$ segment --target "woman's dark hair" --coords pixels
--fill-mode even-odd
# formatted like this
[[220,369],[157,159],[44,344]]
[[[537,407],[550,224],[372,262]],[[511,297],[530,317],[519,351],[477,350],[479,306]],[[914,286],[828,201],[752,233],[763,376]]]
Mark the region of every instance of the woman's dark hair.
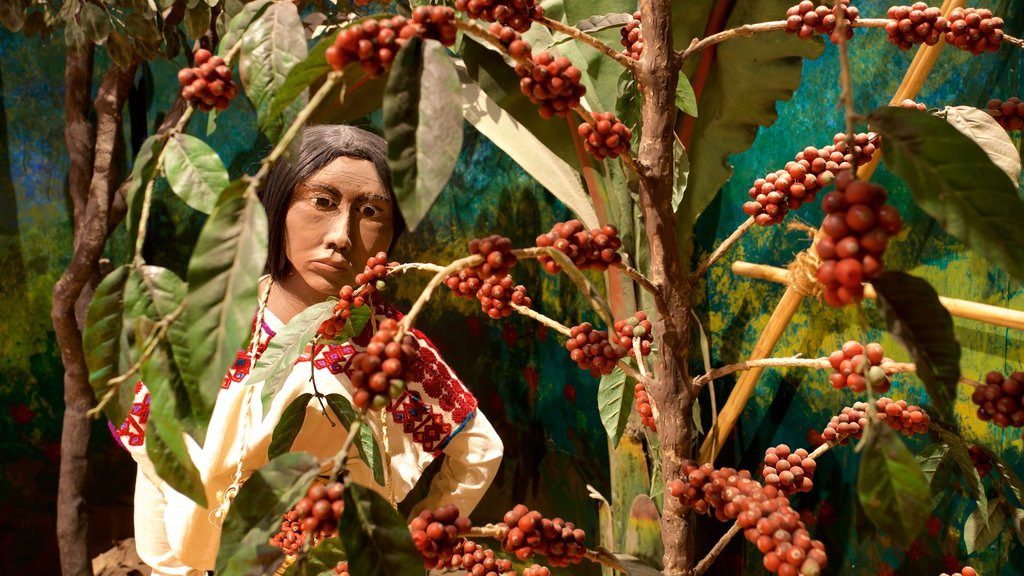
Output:
[[337,158],[346,157],[367,160],[373,163],[382,184],[393,201],[393,226],[394,234],[389,252],[405,227],[392,186],[390,169],[387,163],[387,145],[382,138],[368,131],[345,125],[315,125],[306,127],[303,132],[302,143],[297,161],[278,161],[269,174],[268,179],[259,196],[267,214],[269,233],[267,271],[276,280],[282,279],[289,267],[285,249],[285,220],[295,188],[313,176]]

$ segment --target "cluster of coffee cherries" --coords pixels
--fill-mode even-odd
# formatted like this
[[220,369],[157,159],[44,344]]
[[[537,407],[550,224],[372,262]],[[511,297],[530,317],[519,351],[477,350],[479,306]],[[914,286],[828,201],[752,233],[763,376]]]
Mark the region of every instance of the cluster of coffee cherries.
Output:
[[348,563],[347,561],[339,561],[334,568],[334,573],[338,576],[350,576],[349,572]]
[[458,508],[454,505],[448,505],[435,510],[425,510],[412,520],[409,527],[414,545],[421,554],[426,568],[431,569],[447,567],[451,558],[456,554],[455,549],[462,541],[461,535],[469,531],[472,523],[468,517],[460,516]]
[[544,17],[544,10],[536,0],[456,0],[455,8],[472,18],[497,23],[508,26],[519,32],[526,32],[530,28],[532,21]]
[[[929,415],[919,406],[909,404],[905,401],[882,397],[877,400],[875,405],[878,418],[900,434],[908,436],[927,432],[930,421]],[[822,440],[844,445],[851,439],[859,439],[867,425],[868,416],[867,412],[868,404],[864,402],[857,402],[851,407],[844,407],[839,415],[833,416],[821,435]]]
[[472,540],[462,539],[455,547],[453,553],[447,563],[447,567],[472,576],[497,576],[510,573],[514,574],[510,560],[498,558],[492,550],[486,549]]
[[538,111],[541,117],[550,118],[555,115],[567,117],[578,104],[587,90],[581,83],[582,72],[566,57],[557,57],[546,51],[532,57],[532,65],[516,64],[515,70],[520,79],[520,88],[522,93],[534,103],[539,105]]
[[841,349],[832,352],[829,356],[829,362],[835,371],[829,377],[830,384],[837,389],[849,388],[854,392],[864,392],[870,382],[873,392],[884,393],[890,389],[891,383],[884,369],[881,364],[884,359],[884,349],[879,343],[870,343],[865,346],[855,340],[844,343]]
[[633,338],[640,338],[640,354],[645,357],[650,354],[653,338],[652,324],[647,318],[643,311],[637,311],[633,315],[626,319],[616,321],[614,325],[615,332],[618,338],[618,342],[619,346],[628,350],[628,355],[634,356],[633,343]]
[[515,285],[512,276],[507,275],[499,281],[493,276],[482,284],[476,295],[484,312],[492,319],[498,319],[510,316],[513,311],[511,303],[528,308],[532,306],[532,300],[527,294],[524,285]]
[[355,390],[352,396],[352,404],[359,409],[368,408],[381,409],[388,405],[391,399],[399,397],[405,391],[405,380],[419,349],[419,341],[407,331],[399,342],[394,340],[399,328],[396,320],[388,318],[381,321],[376,332],[372,337],[365,350],[356,354],[352,359],[353,370],[350,376],[350,380]]
[[621,39],[621,43],[624,47],[623,53],[629,56],[635,60],[639,60],[642,54],[644,46],[642,33],[641,16],[641,12],[637,11],[632,14],[632,19],[624,26],[620,29]]
[[912,109],[916,109],[922,111],[927,111],[927,107],[924,103],[920,103],[908,98],[901,101],[898,106],[904,108]]
[[[617,235],[617,229],[608,223],[599,228],[587,231],[581,221],[575,219],[555,224],[549,232],[538,236],[536,240],[536,247],[553,247],[566,255],[579,270],[590,269],[605,271],[609,265],[621,262],[621,256],[618,251],[622,244]],[[548,273],[557,274],[560,270],[559,265],[550,256],[542,256],[538,258]]]
[[522,39],[521,34],[511,27],[495,22],[488,27],[488,32],[498,40],[514,59],[532,59],[532,49],[529,43]]
[[544,554],[548,558],[548,563],[555,567],[563,567],[581,562],[586,556],[585,531],[575,527],[572,522],[567,522],[560,518],[546,519],[538,511],[530,510],[520,503],[504,515],[503,521],[508,530],[502,541],[502,548],[507,552],[514,554],[521,560],[526,560],[536,553]]
[[368,76],[372,77],[389,70],[397,53],[408,40],[415,36],[439,41],[446,46],[453,46],[457,34],[454,9],[444,6],[418,6],[413,10],[411,19],[398,15],[381,19],[369,19],[340,31],[334,43],[326,52],[326,60],[333,70],[341,70],[349,63],[358,62]]
[[943,573],[939,576],[978,576],[978,572],[973,568],[968,566],[964,566],[960,572],[955,572],[954,574],[950,575],[946,573]]
[[551,576],[550,569],[544,566],[534,564],[527,567],[523,570],[523,576]]
[[636,403],[636,409],[641,418],[642,424],[649,429],[656,432],[656,426],[653,408],[649,395],[643,383],[639,382],[634,386],[634,396]]
[[984,478],[992,469],[992,462],[988,455],[978,446],[974,444],[970,444],[968,451],[972,464],[977,471],[980,477]]
[[815,33],[826,34],[835,42],[839,39],[835,34],[838,10],[845,10],[845,17],[848,24],[846,32],[847,40],[853,37],[853,29],[849,24],[858,18],[859,12],[857,7],[849,5],[849,0],[842,0],[837,6],[827,5],[816,5],[810,0],[802,0],[800,3],[789,8],[786,14],[786,33],[795,34],[804,39],[809,38]]
[[213,109],[224,110],[229,106],[230,102],[238,93],[238,86],[232,81],[232,70],[220,56],[214,56],[209,50],[200,49],[195,51],[193,57],[195,67],[181,69],[178,73],[178,80],[181,87],[181,95],[183,99],[207,112]]
[[269,544],[282,549],[287,555],[294,555],[299,551],[307,535],[312,535],[315,542],[338,534],[338,527],[344,507],[344,485],[338,481],[327,485],[315,481],[307,491],[306,495],[288,512],[282,516],[281,530],[269,539]]
[[784,169],[776,171],[756,180],[748,192],[751,200],[743,204],[743,211],[754,218],[757,224],[764,226],[781,223],[788,211],[799,209],[803,204],[814,200],[818,192],[833,182],[836,175],[855,166],[860,166],[869,162],[876,148],[875,143],[877,136],[872,133],[855,134],[854,147],[850,149],[846,133],[835,134],[833,143],[822,148],[808,147],[796,155],[794,160],[786,164]]
[[823,234],[815,245],[822,262],[816,273],[817,280],[824,285],[824,301],[834,307],[858,303],[863,299],[864,289],[862,282],[875,278],[883,272],[882,256],[886,248],[888,239],[898,233],[901,227],[901,220],[896,208],[885,203],[888,195],[881,186],[853,178],[852,172],[843,172],[836,177],[836,190],[826,195],[821,204],[826,216],[821,226]]
[[385,252],[379,252],[375,255],[370,257],[367,262],[363,272],[356,275],[354,280],[357,284],[365,286],[369,292],[379,291],[385,288],[384,281],[390,271],[390,268],[398,265],[397,261],[389,263]]
[[787,496],[774,486],[763,486],[752,478],[748,471],[729,468],[716,469],[709,463],[700,465],[689,459],[682,465],[682,477],[670,481],[670,493],[685,506],[692,507],[699,515],[711,512],[721,521],[735,520],[744,531],[744,536],[764,554],[763,565],[769,572],[787,576],[802,574],[819,574],[828,562],[823,543],[811,538],[797,511],[791,507]]
[[975,55],[979,55],[987,51],[994,52],[998,50],[1004,38],[1004,33],[1002,28],[1004,23],[1002,18],[993,16],[991,10],[983,8],[955,8],[948,17],[948,28],[945,34],[946,42],[962,50],[970,52]]
[[921,44],[934,45],[941,39],[948,29],[949,23],[942,15],[941,9],[934,7],[930,7],[924,2],[916,2],[910,6],[893,6],[888,9],[887,15],[890,20],[885,27],[888,41],[896,46],[901,50],[908,50],[914,46]]
[[593,114],[594,122],[586,121],[578,125],[578,134],[582,137],[586,151],[602,161],[605,157],[616,158],[628,150],[632,132],[611,112]]
[[810,458],[808,452],[802,448],[791,450],[787,444],[781,444],[775,447],[768,448],[763,461],[762,476],[766,485],[773,486],[787,496],[797,492],[809,492],[813,487],[813,474],[816,467],[816,461]]
[[517,261],[517,258],[513,252],[513,245],[511,239],[497,235],[493,235],[480,239],[474,238],[469,241],[469,250],[472,255],[480,255],[484,260],[482,264],[472,267],[474,271],[480,279],[504,278]]
[[587,370],[595,377],[610,374],[614,369],[618,360],[625,358],[629,350],[609,341],[608,335],[605,331],[595,330],[592,324],[584,321],[581,325],[573,326],[570,330],[570,335],[564,346],[570,353],[570,357],[582,370]]
[[992,99],[987,103],[986,110],[1006,131],[1020,130],[1024,130],[1024,102],[1017,97],[1011,97],[1004,101],[996,99]]
[[996,371],[992,371],[986,374],[984,384],[974,389],[971,399],[978,406],[977,413],[978,418],[984,421],[991,421],[999,427],[1024,427],[1024,371],[1014,372],[1007,377]]
[[358,289],[346,284],[339,291],[339,299],[334,307],[332,316],[323,321],[316,334],[328,340],[336,339],[343,332],[346,321],[350,317],[352,309],[362,307],[370,300],[375,292],[383,291],[386,287],[385,280],[392,267],[397,266],[398,262],[387,262],[387,253],[379,252],[367,260],[364,270],[355,277]]
[[343,333],[346,322],[351,315],[352,308],[361,307],[365,302],[363,295],[356,295],[355,289],[349,285],[345,285],[339,291],[339,299],[334,307],[332,315],[323,321],[318,329],[317,334],[327,340],[333,340],[339,337]]

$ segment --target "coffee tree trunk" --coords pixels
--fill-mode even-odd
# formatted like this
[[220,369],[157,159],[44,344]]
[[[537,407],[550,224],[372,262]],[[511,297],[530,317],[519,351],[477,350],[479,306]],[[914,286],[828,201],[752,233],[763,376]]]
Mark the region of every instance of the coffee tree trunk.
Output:
[[[656,382],[651,392],[659,413],[658,432],[662,453],[662,477],[667,480],[678,476],[682,461],[691,455],[693,438],[692,399],[687,366],[687,353],[689,345],[689,306],[690,280],[687,267],[681,262],[675,217],[672,206],[675,93],[679,68],[673,51],[670,4],[667,0],[642,0],[639,5],[643,15],[645,48],[640,62],[639,81],[643,86],[642,135],[638,152],[640,196],[650,253],[650,279],[658,290],[657,300],[658,318],[654,328],[660,350],[655,370]],[[666,496],[661,524],[664,547],[664,574],[669,575],[681,574],[693,564],[693,542],[690,518],[676,499]]]

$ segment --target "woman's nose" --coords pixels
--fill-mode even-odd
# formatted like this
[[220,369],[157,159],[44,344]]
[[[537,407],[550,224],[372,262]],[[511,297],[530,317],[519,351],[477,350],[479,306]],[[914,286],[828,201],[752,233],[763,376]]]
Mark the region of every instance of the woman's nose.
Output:
[[342,207],[331,221],[324,239],[328,247],[334,250],[339,251],[347,249],[352,246],[351,231],[351,221],[350,212],[346,207]]

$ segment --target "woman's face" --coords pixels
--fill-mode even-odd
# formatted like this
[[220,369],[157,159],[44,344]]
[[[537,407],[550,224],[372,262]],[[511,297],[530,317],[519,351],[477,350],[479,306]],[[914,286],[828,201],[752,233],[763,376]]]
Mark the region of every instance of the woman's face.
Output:
[[323,300],[323,296],[336,296],[341,286],[354,283],[355,275],[362,272],[368,258],[377,253],[388,249],[393,237],[393,212],[395,208],[389,195],[382,185],[372,161],[340,156],[295,189],[285,219],[285,250],[292,271],[283,283],[293,293],[311,304]]

